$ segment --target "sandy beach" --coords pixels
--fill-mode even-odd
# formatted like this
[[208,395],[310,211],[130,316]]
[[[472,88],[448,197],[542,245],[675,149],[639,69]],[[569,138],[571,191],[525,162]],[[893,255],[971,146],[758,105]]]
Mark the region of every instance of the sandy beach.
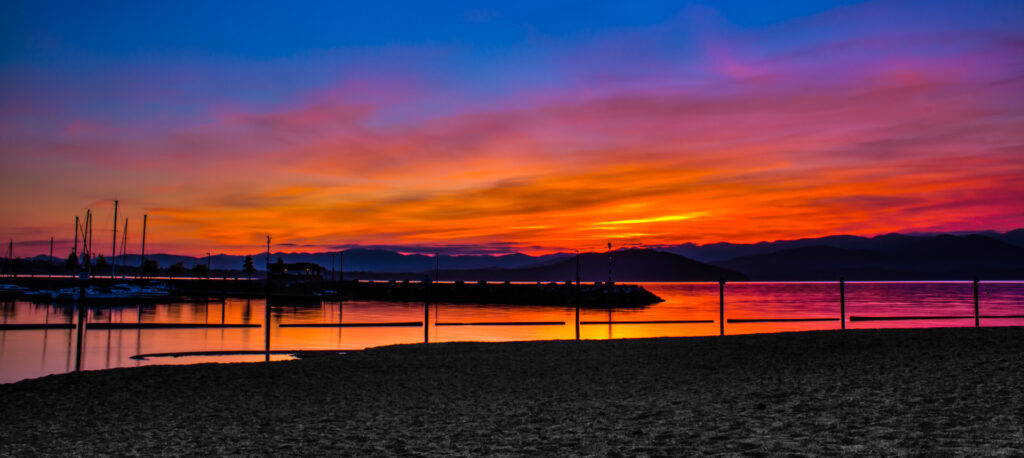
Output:
[[1024,454],[1024,328],[956,329],[837,331],[699,338],[505,343],[456,343],[383,347],[350,354],[271,363],[144,367],[59,375],[0,386],[0,455],[75,454],[184,454],[519,455],[842,454]]

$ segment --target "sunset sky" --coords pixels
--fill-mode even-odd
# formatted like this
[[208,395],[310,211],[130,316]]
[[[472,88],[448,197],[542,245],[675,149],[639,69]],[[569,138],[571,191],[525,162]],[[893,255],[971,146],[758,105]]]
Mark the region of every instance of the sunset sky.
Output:
[[1024,1],[748,2],[321,2],[110,2],[100,6],[84,3],[4,2],[0,26],[0,238],[14,240],[18,256],[43,253],[51,235],[64,255],[70,247],[74,218],[90,207],[96,215],[96,240],[109,252],[113,198],[129,218],[129,252],[138,252],[142,213],[150,215],[147,251],[187,254],[260,252],[266,233],[274,237],[275,251],[316,251],[356,245],[467,253],[543,252],[616,246],[758,241],[842,234],[872,235],[898,231],[1007,230],[1024,226]]

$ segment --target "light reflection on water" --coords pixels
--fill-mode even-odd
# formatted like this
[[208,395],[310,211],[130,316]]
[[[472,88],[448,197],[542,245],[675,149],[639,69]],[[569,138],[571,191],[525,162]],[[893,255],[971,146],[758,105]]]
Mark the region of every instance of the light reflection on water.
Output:
[[[352,301],[343,303],[326,302],[319,306],[272,306],[271,346],[272,350],[303,350],[358,349],[382,345],[424,342],[423,327],[307,328],[281,328],[278,323],[366,323],[423,321],[424,303]],[[264,328],[237,328],[233,329],[165,329],[89,330],[85,342],[84,370],[156,364],[263,361],[264,355],[197,356],[135,360],[131,355],[169,352],[263,350]],[[429,304],[429,341],[493,341],[575,339],[575,309],[563,307],[462,304]],[[580,321],[715,320],[711,323],[681,324],[597,324],[581,326],[581,339],[718,335],[718,285],[713,283],[653,283],[644,285],[666,301],[641,309],[582,310]],[[846,283],[846,316],[973,316],[973,292],[971,282],[932,282],[890,283]],[[839,288],[834,283],[733,283],[725,286],[726,319],[805,318],[837,318],[839,314]],[[0,382],[4,383],[74,370],[75,329],[0,331]],[[136,323],[263,323],[265,300],[229,299],[225,302],[167,304],[89,309],[89,322]],[[1024,282],[982,283],[980,287],[981,315],[1024,315]],[[20,301],[0,302],[3,323],[74,323],[74,306],[43,305]],[[840,321],[814,322],[726,323],[726,334],[838,329]],[[973,319],[880,321],[847,322],[848,329],[911,327],[973,326]],[[564,326],[435,326],[436,322],[516,322],[565,322]],[[1024,326],[1024,319],[982,319],[982,326]],[[271,355],[272,360],[287,359],[289,355]]]

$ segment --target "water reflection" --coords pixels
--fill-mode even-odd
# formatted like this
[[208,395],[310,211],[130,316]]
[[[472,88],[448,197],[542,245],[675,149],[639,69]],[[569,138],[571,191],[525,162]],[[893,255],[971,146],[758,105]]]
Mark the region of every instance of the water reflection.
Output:
[[[271,350],[310,350],[357,349],[388,344],[457,341],[492,341],[576,339],[575,308],[530,306],[499,306],[480,304],[431,304],[369,301],[325,302],[319,305],[274,304],[268,311],[264,299],[228,299],[224,302],[208,302],[88,308],[88,323],[164,323],[253,324],[261,327],[190,329],[91,329],[83,342],[82,367],[87,370],[155,364],[262,361],[266,355],[193,356],[182,358],[131,359],[132,355],[174,352],[265,350],[268,330]],[[718,285],[714,283],[665,283],[644,285],[666,301],[643,309],[581,310],[581,324],[579,337],[586,339],[718,335]],[[973,316],[973,292],[971,282],[846,283],[846,316]],[[727,319],[806,318],[839,318],[839,291],[837,283],[734,283],[726,285],[725,312]],[[0,383],[74,370],[77,342],[74,328],[0,331]],[[76,323],[77,310],[74,306],[44,305],[21,301],[0,301],[2,323]],[[981,283],[980,296],[982,315],[1024,315],[1024,282]],[[725,322],[725,334],[840,329],[839,320],[818,322]],[[907,321],[848,321],[848,329],[907,327],[973,326],[973,319]],[[422,322],[429,321],[428,327],[279,327],[283,324]],[[982,326],[1024,325],[1024,318],[982,320]],[[545,322],[541,325],[492,325],[499,322]],[[650,321],[703,321],[696,323],[650,323]],[[456,323],[492,323],[487,326],[452,325]],[[271,327],[263,327],[265,312],[269,312]],[[270,360],[287,359],[289,355],[271,354]]]

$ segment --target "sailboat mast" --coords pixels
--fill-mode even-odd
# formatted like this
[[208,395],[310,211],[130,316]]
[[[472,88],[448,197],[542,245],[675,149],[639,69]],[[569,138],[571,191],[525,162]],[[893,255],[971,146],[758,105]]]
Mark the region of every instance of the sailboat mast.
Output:
[[88,238],[87,265],[89,272],[89,276],[91,277],[93,273],[92,267],[93,265],[92,259],[93,253],[92,247],[93,243],[92,217],[91,210],[87,210],[87,214],[86,231],[85,233]]
[[117,227],[118,219],[117,215],[118,211],[118,200],[114,199],[114,204],[113,232],[112,245],[111,268],[111,278],[115,275],[116,268],[117,246],[117,242],[116,238],[117,234]]
[[148,215],[144,215],[143,224],[142,239],[141,260],[142,264],[145,264],[145,253],[146,235],[147,223]]
[[74,262],[72,268],[72,275],[77,277],[78,258],[77,251],[78,246],[79,224],[79,218],[76,214],[75,218],[74,243],[73,248]]
[[124,226],[122,243],[121,248],[121,263],[123,266],[125,265],[127,241],[128,233],[128,218],[126,218]]

